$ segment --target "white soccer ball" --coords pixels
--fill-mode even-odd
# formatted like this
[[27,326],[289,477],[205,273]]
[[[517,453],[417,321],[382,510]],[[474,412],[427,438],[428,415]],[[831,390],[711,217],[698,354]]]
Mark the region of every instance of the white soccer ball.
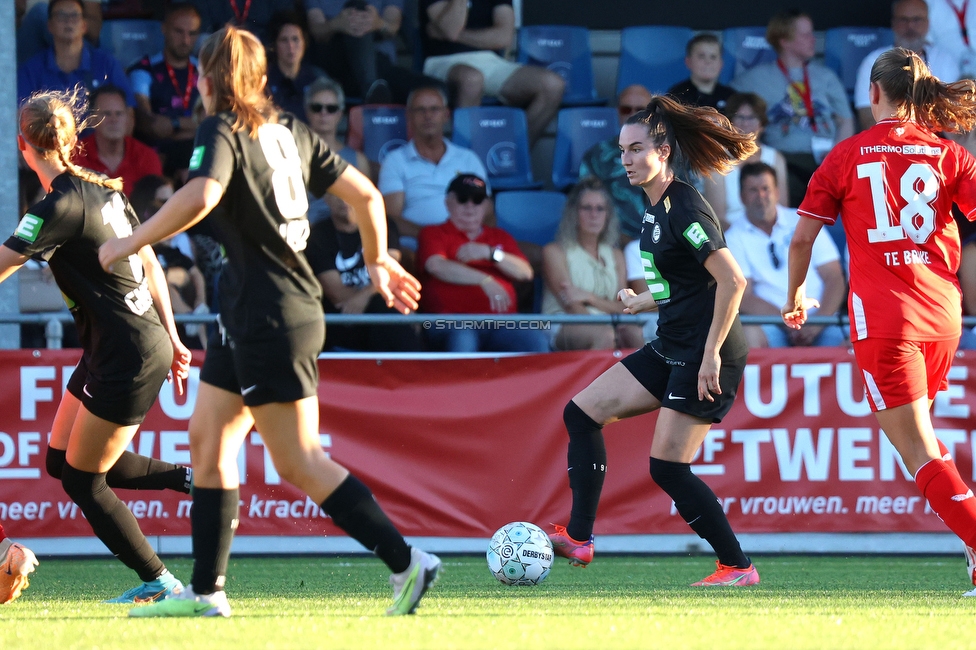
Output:
[[499,529],[491,538],[487,552],[487,561],[489,569],[494,577],[502,583],[507,585],[528,586],[540,584],[549,573],[554,556],[552,546],[547,534],[540,527],[528,522],[512,522]]

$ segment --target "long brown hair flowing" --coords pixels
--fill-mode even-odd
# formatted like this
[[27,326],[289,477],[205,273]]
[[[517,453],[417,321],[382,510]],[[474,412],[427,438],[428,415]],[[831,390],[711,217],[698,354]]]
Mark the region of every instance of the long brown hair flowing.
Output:
[[83,180],[121,192],[123,185],[121,178],[109,178],[86,168],[78,166],[71,161],[72,152],[77,142],[77,133],[88,126],[87,121],[81,118],[85,111],[85,103],[82,98],[85,90],[79,87],[71,91],[41,91],[30,96],[21,107],[19,117],[19,131],[25,142],[47,160],[60,162],[69,173]]
[[933,76],[927,65],[915,52],[902,48],[894,48],[883,53],[874,63],[870,77],[871,83],[878,83],[886,98],[898,108],[903,117],[915,120],[932,131],[965,132],[971,131],[976,125],[976,82],[967,79],[947,84]]
[[744,160],[755,153],[758,149],[754,136],[737,131],[727,118],[711,107],[697,107],[685,105],[665,95],[654,95],[644,110],[630,117],[626,123],[644,125],[656,149],[667,142],[671,149],[671,158],[679,154],[691,170],[702,176],[710,176],[712,172],[729,173],[737,161]]
[[252,138],[256,138],[258,126],[277,120],[277,110],[265,91],[267,63],[264,47],[259,40],[248,31],[228,25],[208,36],[202,45],[199,55],[201,75],[210,78],[213,90],[213,102],[209,112],[213,114],[225,111],[233,112],[237,118],[232,128],[235,132],[246,128]]

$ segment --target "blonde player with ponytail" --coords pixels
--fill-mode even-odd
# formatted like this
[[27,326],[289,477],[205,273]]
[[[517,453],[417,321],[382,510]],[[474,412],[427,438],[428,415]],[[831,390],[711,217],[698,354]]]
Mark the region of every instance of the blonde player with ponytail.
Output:
[[179,592],[183,585],[167,570],[142,533],[134,516],[110,488],[190,490],[187,469],[126,452],[127,446],[170,372],[181,390],[188,373],[190,354],[178,339],[163,273],[150,247],[143,248],[107,273],[99,267],[98,247],[108,239],[129,233],[138,220],[121,192],[122,182],[74,165],[70,158],[80,128],[74,112],[83,110],[77,93],[49,92],[37,93],[26,100],[20,109],[18,145],[28,166],[37,173],[47,195],[24,215],[12,236],[0,248],[0,281],[6,279],[31,257],[47,261],[72,313],[83,348],[82,358],[69,380],[51,428],[51,439],[46,461],[48,473],[60,479],[67,494],[77,503],[94,531],[116,557],[138,574],[143,583],[108,602],[130,603],[154,601]]
[[[976,586],[976,498],[959,473],[945,445],[936,438],[929,411],[937,392],[948,387],[947,377],[961,336],[961,293],[957,273],[962,254],[958,230],[952,214],[953,202],[970,221],[976,220],[976,159],[961,146],[936,134],[940,132],[967,132],[976,128],[976,83],[970,79],[947,84],[934,77],[919,55],[899,47],[881,54],[871,69],[869,97],[876,125],[836,145],[813,176],[799,210],[800,218],[790,246],[788,303],[781,309],[785,324],[799,330],[817,302],[806,297],[803,281],[810,262],[813,241],[824,224],[834,224],[840,215],[848,244],[850,263],[850,336],[871,409],[935,513],[965,543],[969,578]],[[965,595],[976,596],[976,588]]]

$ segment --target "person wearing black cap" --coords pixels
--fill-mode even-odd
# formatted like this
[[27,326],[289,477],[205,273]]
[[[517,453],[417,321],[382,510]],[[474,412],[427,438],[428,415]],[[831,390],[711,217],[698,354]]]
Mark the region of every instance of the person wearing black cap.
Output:
[[[445,200],[449,216],[444,224],[424,227],[419,233],[417,266],[425,288],[421,308],[428,313],[513,313],[517,310],[514,283],[532,280],[533,270],[512,236],[501,229],[484,225],[488,194],[485,181],[475,174],[459,174],[449,183]],[[451,352],[503,351],[549,351],[548,339],[540,329],[523,329],[520,323],[500,323],[496,328],[487,322],[475,328],[460,323],[433,327],[429,332],[430,342]]]

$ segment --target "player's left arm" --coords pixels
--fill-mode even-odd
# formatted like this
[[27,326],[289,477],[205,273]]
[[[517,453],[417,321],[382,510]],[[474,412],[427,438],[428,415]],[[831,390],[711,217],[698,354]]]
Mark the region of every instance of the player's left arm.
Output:
[[716,288],[713,313],[703,353],[703,358],[698,379],[698,395],[700,400],[715,401],[710,393],[721,394],[719,379],[721,366],[720,351],[737,316],[742,297],[746,287],[746,280],[738,264],[728,248],[723,247],[711,252],[704,262],[704,267],[716,281]]
[[149,290],[161,322],[169,335],[174,349],[174,354],[171,369],[170,381],[176,380],[178,393],[182,395],[184,391],[184,383],[188,376],[191,353],[182,342],[177,330],[165,274],[151,246],[144,246],[138,251],[138,255],[143,265]]

